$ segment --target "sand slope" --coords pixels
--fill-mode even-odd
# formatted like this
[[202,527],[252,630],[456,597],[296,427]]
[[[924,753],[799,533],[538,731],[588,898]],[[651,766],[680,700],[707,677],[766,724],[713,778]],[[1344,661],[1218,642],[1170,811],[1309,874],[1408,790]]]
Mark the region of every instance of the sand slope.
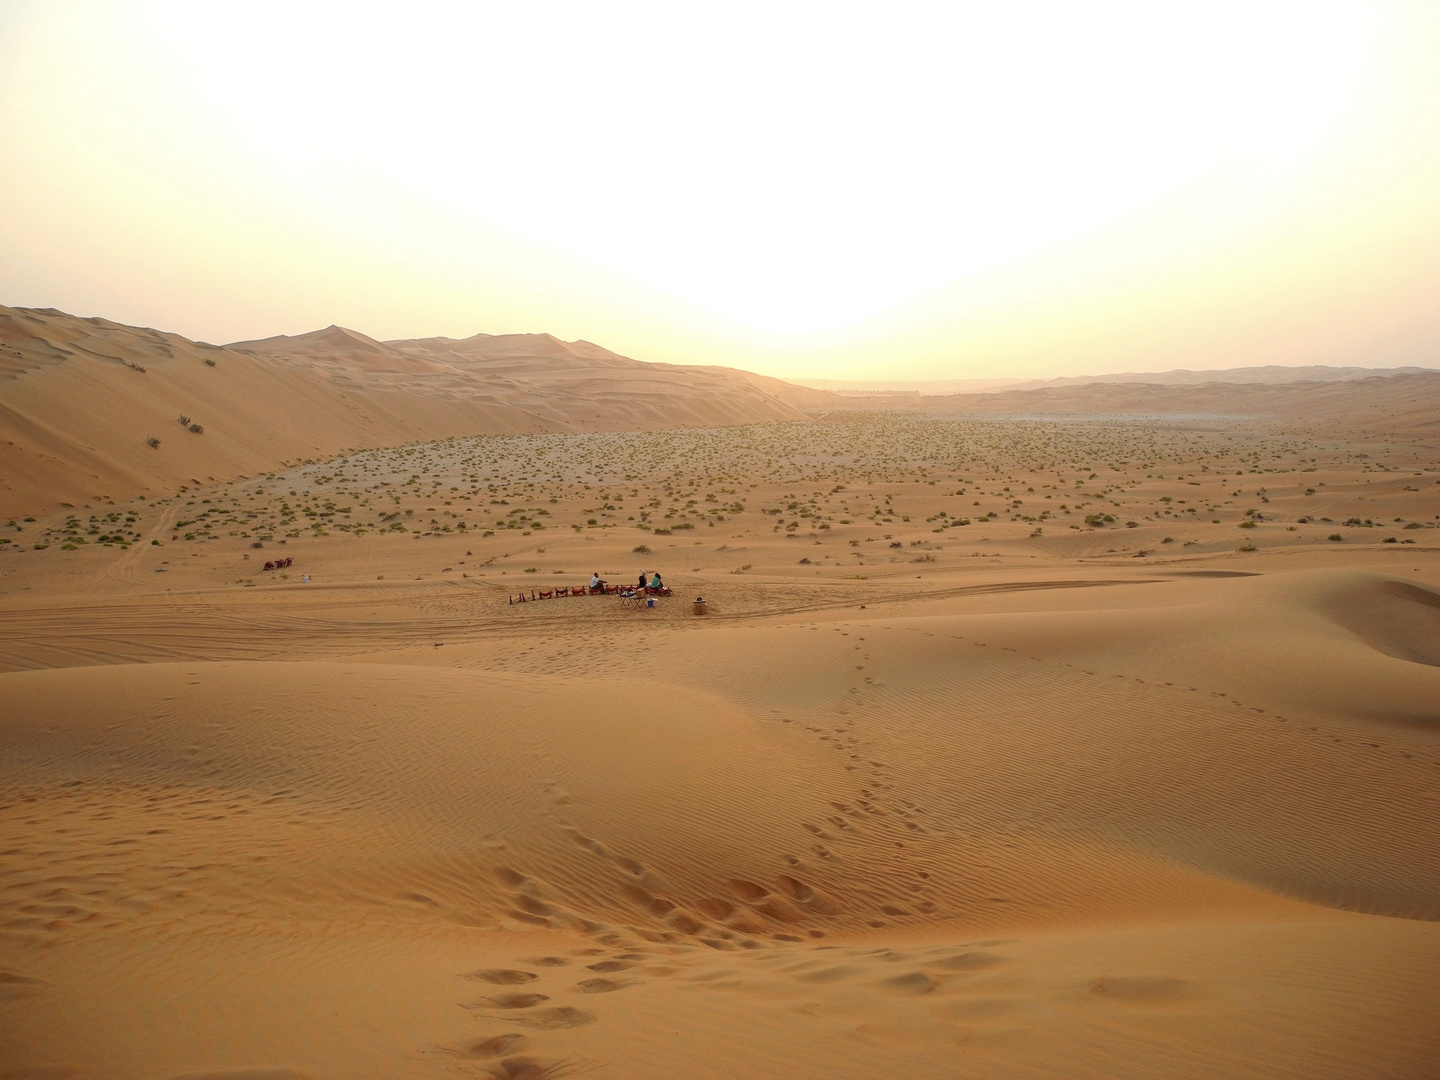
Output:
[[[165,1076],[262,1067],[315,1076],[616,1074],[724,1076],[780,1070],[803,1076],[950,1075],[957,1061],[985,1076],[1430,1076],[1440,954],[1440,893],[1439,742],[1418,717],[1435,702],[1440,668],[1392,654],[1427,640],[1433,593],[1381,575],[1325,572],[1087,589],[1088,610],[965,612],[962,600],[915,601],[654,636],[643,624],[464,641],[359,661],[200,661],[15,671],[0,676],[7,712],[0,757],[7,1054],[14,1066],[50,1063],[77,1076]],[[1216,621],[1247,624],[1257,640],[1307,625],[1282,678],[1261,658],[1255,694],[1291,692],[1283,714],[1212,686],[1245,666],[1206,647]],[[1348,713],[1335,691],[1321,712],[1299,690],[1323,666],[1386,689],[1368,708]],[[177,1027],[171,1000],[194,1019]]]

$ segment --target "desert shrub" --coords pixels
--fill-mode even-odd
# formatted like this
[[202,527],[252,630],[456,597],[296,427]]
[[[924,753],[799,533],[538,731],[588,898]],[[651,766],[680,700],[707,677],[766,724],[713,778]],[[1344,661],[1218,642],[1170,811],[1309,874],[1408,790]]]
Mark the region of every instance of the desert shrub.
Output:
[[632,550],[632,552],[638,554],[649,554],[651,549],[645,544],[636,545]]
[[1326,538],[1330,541],[1339,542],[1343,540],[1342,534],[1337,533],[1332,533]]
[[188,416],[183,414],[179,416],[178,421],[182,426],[186,426],[188,427],[191,422],[191,418]]
[[160,445],[160,440],[154,436],[147,439],[147,445],[154,449],[158,449]]
[[196,434],[202,434],[204,430],[202,425],[198,423],[191,423],[188,428],[189,431]]

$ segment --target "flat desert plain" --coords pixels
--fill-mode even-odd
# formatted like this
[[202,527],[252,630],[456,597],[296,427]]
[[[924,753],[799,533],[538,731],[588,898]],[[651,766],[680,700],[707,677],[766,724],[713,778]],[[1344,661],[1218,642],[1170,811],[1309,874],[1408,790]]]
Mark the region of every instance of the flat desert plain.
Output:
[[[966,418],[875,407],[758,424],[651,431],[542,431],[417,441],[124,494],[72,496],[0,529],[0,1076],[30,1078],[855,1078],[1435,1078],[1440,1069],[1440,470],[1433,420],[1389,433],[1372,412],[1350,427],[1226,416]],[[659,572],[674,594],[636,610],[613,596],[546,596],[601,577],[632,584],[642,571]]]

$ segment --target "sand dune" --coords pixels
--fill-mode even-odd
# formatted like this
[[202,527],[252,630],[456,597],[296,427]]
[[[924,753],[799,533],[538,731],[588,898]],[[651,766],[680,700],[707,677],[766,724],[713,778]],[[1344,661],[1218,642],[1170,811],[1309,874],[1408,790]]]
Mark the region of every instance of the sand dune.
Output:
[[[650,431],[532,431],[369,449],[238,479],[68,507],[0,528],[0,1076],[120,1080],[620,1076],[1259,1078],[1433,1078],[1440,1052],[1440,558],[1435,450],[1410,427],[1360,437],[1224,419],[1069,423],[947,419],[864,407],[793,422]],[[464,399],[465,386],[502,386],[507,417],[547,379],[555,394],[615,395],[614,414],[644,419],[669,386],[712,376],[749,401],[738,375],[642,374],[593,344],[493,337],[382,343],[337,329],[225,351],[212,371],[180,342],[134,337],[160,356],[95,371],[199,389],[229,366],[261,395],[284,385],[350,402]],[[595,570],[616,583],[661,570],[674,593],[635,609],[611,595],[567,595]],[[13,383],[102,364],[59,354]]]
[[1192,384],[1098,381],[1076,384],[889,401],[889,406],[952,412],[966,415],[1017,416],[1087,414],[1199,415],[1212,414],[1275,418],[1313,429],[1313,421],[1324,419],[1332,429],[1336,424],[1355,432],[1433,431],[1440,406],[1440,373],[1428,371],[1342,380],[1269,382],[1249,381],[1232,383],[1199,381]]
[[1037,382],[1032,385],[1069,386],[1095,383],[1156,384],[1176,386],[1212,383],[1237,384],[1276,384],[1296,382],[1345,382],[1397,375],[1434,373],[1436,369],[1411,366],[1383,369],[1347,366],[1309,365],[1296,366],[1262,365],[1253,367],[1203,370],[1199,371],[1180,369],[1165,372],[1141,373],[1132,372],[1101,375],[1061,377]]
[[[31,1060],[87,1013],[97,962],[130,998],[65,1060],[82,1074],[138,1075],[263,1064],[319,1075],[442,1074],[460,1060],[553,1068],[620,1058],[629,1072],[717,1074],[789,1060],[799,1074],[862,1076],[895,1064],[937,1076],[958,1048],[996,1075],[1029,1075],[1058,1053],[1072,1075],[1301,1075],[1332,1052],[1327,1075],[1368,1075],[1355,1046],[1388,1034],[1390,1075],[1424,1075],[1438,951],[1427,920],[1440,916],[1440,840],[1433,812],[1437,745],[1428,731],[1298,714],[1285,717],[1159,676],[1193,677],[1185,659],[1149,678],[1083,668],[1033,614],[873,611],[655,638],[648,628],[549,637],[539,651],[490,638],[377,662],[157,663],[6,673],[6,890],[17,1060]],[[211,964],[238,973],[248,1016],[271,1015],[258,975],[304,984],[280,1029],[225,1044],[174,1035],[168,1017],[137,1006],[181,988],[211,1029],[232,1009],[202,972]],[[1108,609],[1137,638],[1186,637],[1197,599],[1243,619],[1246,590],[1261,578],[1151,586],[1150,604]],[[1298,615],[1351,582],[1288,581],[1274,582]],[[788,1056],[798,1028],[843,1037],[844,1053],[815,1044],[799,1066]],[[417,983],[420,1002],[393,1014],[375,979]],[[1212,1033],[1250,1030],[1244,1055],[1199,1049]],[[1166,1047],[1120,1063],[1140,1024]],[[1381,1019],[1362,1034],[1346,1016],[1359,992]],[[1136,658],[1111,635],[1103,644],[1110,666]],[[640,655],[649,673],[628,673],[611,658]],[[348,1040],[326,1012],[341,992]],[[1353,639],[1342,661],[1364,662],[1370,647]],[[359,995],[339,989],[367,966]],[[1307,991],[1300,1007],[1277,970]]]
[[457,342],[442,339],[384,344],[338,326],[306,335],[217,347],[164,332],[68,315],[53,309],[0,308],[0,515],[9,517],[104,498],[127,498],[274,469],[294,460],[325,458],[351,448],[384,446],[450,436],[531,431],[636,430],[804,419],[801,409],[831,396],[734,369],[644,364],[583,342],[566,344],[546,335],[479,336]]
[[1179,369],[1162,372],[1130,372],[1099,375],[1066,376],[1043,379],[1002,378],[994,379],[907,380],[903,379],[883,380],[803,379],[802,383],[816,388],[877,394],[890,391],[937,396],[1068,387],[1095,384],[1147,384],[1169,386],[1193,386],[1207,384],[1253,384],[1268,385],[1298,382],[1347,382],[1396,375],[1432,373],[1438,369],[1413,366],[1388,368],[1318,365],[1259,365],[1239,368],[1197,370]]

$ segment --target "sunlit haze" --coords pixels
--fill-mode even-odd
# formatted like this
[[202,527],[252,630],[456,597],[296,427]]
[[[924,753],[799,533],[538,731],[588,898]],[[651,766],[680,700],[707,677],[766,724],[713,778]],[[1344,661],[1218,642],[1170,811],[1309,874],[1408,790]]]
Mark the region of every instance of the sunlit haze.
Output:
[[746,5],[7,3],[0,5],[0,171],[0,304],[50,306],[225,342],[342,324],[379,338],[535,331],[592,340],[639,359],[728,364],[798,378],[961,379],[1304,363],[1440,365],[1440,7],[1389,3]]

